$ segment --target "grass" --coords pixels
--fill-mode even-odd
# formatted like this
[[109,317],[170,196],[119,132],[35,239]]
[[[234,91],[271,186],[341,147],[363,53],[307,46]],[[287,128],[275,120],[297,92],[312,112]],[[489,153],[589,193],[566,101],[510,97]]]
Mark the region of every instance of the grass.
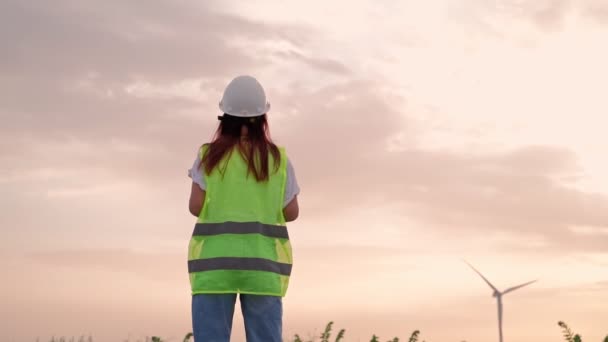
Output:
[[[341,329],[337,335],[335,340],[331,340],[331,331],[333,326],[333,322],[329,322],[320,337],[320,342],[337,342],[341,341],[344,337],[345,333],[345,329]],[[573,333],[571,329],[563,321],[559,321],[558,326],[562,328],[563,336],[565,341],[570,342],[582,342],[582,338],[581,335]],[[419,342],[420,330],[414,330],[407,341],[410,342]],[[295,334],[293,342],[318,342],[314,339],[305,341],[301,339],[299,335]],[[371,338],[370,342],[385,342],[374,334]],[[392,339],[386,342],[400,342],[400,340],[397,336]],[[608,335],[606,335],[602,342],[608,342]],[[420,342],[425,342],[424,340]]]
[[[332,331],[334,322],[329,322],[319,337],[319,341],[315,338],[304,340],[297,334],[294,335],[292,342],[343,342],[346,333],[345,329],[341,329],[336,336],[332,339]],[[566,342],[582,342],[582,338],[580,334],[575,334],[565,322],[559,320],[558,325],[562,330],[563,337]],[[73,337],[68,339],[64,337],[58,338],[53,337],[49,342],[93,342],[91,335],[87,338],[83,336],[77,339]],[[424,340],[419,341],[420,330],[414,330],[411,334],[407,342],[425,342]],[[397,336],[387,341],[381,339],[374,334],[371,338],[370,342],[399,342],[401,341]],[[139,340],[136,342],[167,342],[160,337],[154,336],[152,337],[146,337],[145,340]],[[183,342],[191,342],[191,338],[193,337],[192,333],[189,333],[184,337]],[[608,335],[606,335],[602,342],[608,342]]]
[[[573,333],[566,323],[562,322],[564,321],[559,321],[558,324],[562,329],[563,336],[566,342],[580,342],[583,340],[582,339],[581,335]],[[602,342],[608,342],[608,334],[603,340]]]

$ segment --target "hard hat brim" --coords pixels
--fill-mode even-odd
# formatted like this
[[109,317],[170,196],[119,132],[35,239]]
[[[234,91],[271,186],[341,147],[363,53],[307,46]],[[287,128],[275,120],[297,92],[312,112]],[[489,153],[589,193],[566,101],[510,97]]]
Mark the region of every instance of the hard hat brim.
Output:
[[222,100],[219,104],[219,108],[222,112],[233,116],[242,117],[252,117],[261,116],[265,114],[270,111],[271,106],[269,102],[266,102],[266,104],[264,108],[258,108],[258,110],[252,112],[244,110],[244,111],[232,110],[228,108],[227,108],[223,105],[223,101]]

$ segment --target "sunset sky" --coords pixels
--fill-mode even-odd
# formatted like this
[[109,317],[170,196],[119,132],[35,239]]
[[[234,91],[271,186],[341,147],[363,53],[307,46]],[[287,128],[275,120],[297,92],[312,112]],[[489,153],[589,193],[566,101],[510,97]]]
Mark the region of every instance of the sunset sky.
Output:
[[[273,139],[286,148],[300,184],[300,218],[289,226],[294,253],[292,281],[284,303],[284,336],[317,336],[328,321],[346,330],[346,341],[368,341],[373,333],[385,340],[397,336],[405,339],[417,328],[426,342],[498,340],[496,305],[490,289],[461,259],[469,260],[501,290],[537,278],[539,282],[504,296],[504,341],[554,342],[562,339],[557,321],[564,320],[587,341],[599,341],[608,334],[608,81],[608,4],[605,0],[195,1],[170,0],[42,1],[4,0],[0,1],[0,139],[0,269],[0,341],[47,341],[53,336],[92,335],[96,342],[112,342],[158,335],[177,342],[191,330],[187,246],[195,220],[186,209],[191,182],[187,175],[199,145],[211,139],[220,113],[217,106],[226,83],[239,74],[253,75],[263,84],[272,107],[269,117]],[[236,311],[232,341],[245,341],[240,311]]]

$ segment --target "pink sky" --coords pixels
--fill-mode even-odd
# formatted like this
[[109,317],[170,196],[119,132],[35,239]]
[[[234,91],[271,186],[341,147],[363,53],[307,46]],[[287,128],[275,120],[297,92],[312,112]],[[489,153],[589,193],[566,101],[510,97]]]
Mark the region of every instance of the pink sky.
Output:
[[[301,218],[289,226],[295,256],[292,280],[285,303],[284,336],[318,334],[330,319],[346,331],[346,341],[368,341],[373,333],[385,340],[397,336],[405,339],[416,328],[427,342],[497,340],[496,304],[487,285],[460,260],[465,257],[501,289],[534,279],[539,282],[505,296],[504,340],[546,342],[562,339],[557,321],[564,320],[587,341],[600,341],[608,332],[608,165],[607,149],[608,5],[604,0],[486,0],[370,1],[204,1],[60,1],[32,3],[10,0],[0,3],[0,221],[2,281],[0,285],[0,341],[33,341],[38,337],[92,335],[96,341],[122,341],[156,334],[178,342],[190,329],[190,299],[186,263],[187,243],[195,221],[186,210],[190,184],[187,174],[198,146],[213,136],[222,88],[237,74],[252,74],[264,85],[273,108],[269,116],[273,138],[287,149],[301,187]],[[242,319],[236,314],[233,341],[244,341]]]

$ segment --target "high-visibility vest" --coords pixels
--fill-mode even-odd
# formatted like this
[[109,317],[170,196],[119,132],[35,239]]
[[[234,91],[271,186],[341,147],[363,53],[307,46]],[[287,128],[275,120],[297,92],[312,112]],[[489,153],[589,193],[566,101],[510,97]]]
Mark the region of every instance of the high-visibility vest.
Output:
[[[286,184],[286,154],[284,149],[280,148],[280,165],[276,173],[274,158],[269,153],[269,180],[257,183],[254,175],[247,172],[248,166],[236,148],[217,165],[210,175],[204,174],[207,187],[204,205],[196,224],[189,244],[188,267],[192,294],[213,293],[237,293],[278,296],[284,297],[288,287],[292,264],[292,250],[283,213],[284,196]],[[200,150],[201,161],[208,145],[204,145]]]

